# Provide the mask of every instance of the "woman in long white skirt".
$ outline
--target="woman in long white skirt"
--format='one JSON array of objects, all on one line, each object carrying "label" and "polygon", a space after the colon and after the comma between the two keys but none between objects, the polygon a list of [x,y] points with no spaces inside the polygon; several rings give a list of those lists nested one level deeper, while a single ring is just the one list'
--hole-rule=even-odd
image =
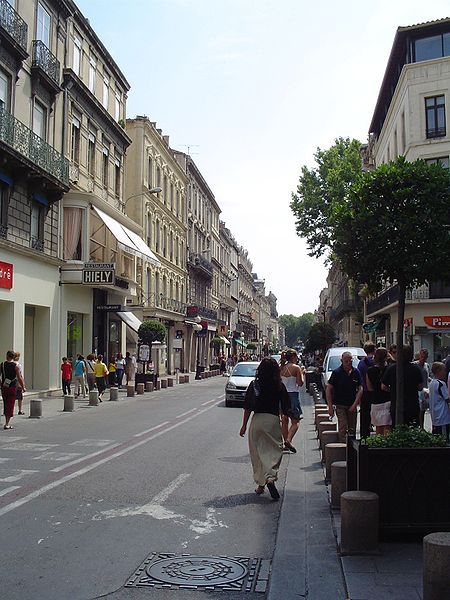
[{"label": "woman in long white skirt", "polygon": [[281,380],[279,364],[273,359],[265,358],[261,362],[258,368],[255,381],[250,384],[245,395],[243,422],[239,434],[244,437],[251,413],[254,413],[250,424],[248,440],[254,479],[257,485],[256,494],[264,493],[266,484],[272,498],[277,501],[280,497],[275,484],[283,452],[283,443],[280,420],[280,414],[289,415],[291,411],[291,405],[289,396],[285,387]]}]

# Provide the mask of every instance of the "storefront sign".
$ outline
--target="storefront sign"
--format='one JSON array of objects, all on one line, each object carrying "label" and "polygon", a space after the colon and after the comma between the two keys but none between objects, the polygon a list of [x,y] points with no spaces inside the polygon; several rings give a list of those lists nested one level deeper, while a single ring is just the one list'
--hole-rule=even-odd
[{"label": "storefront sign", "polygon": [[425,316],[424,319],[425,323],[430,327],[436,329],[450,329],[450,316]]},{"label": "storefront sign", "polygon": [[110,285],[114,285],[114,269],[110,270],[92,270],[83,270],[83,284],[95,284]]},{"label": "storefront sign", "polygon": [[13,285],[13,264],[8,263],[0,261],[0,288],[12,289]]},{"label": "storefront sign", "polygon": [[138,355],[138,359],[141,361],[146,362],[149,360],[150,356],[150,349],[149,345],[145,344],[141,344],[139,347]]},{"label": "storefront sign", "polygon": [[118,312],[122,312],[122,305],[118,304],[113,304],[115,305],[97,305],[96,308],[97,311]]},{"label": "storefront sign", "polygon": [[115,263],[104,263],[86,262],[88,263],[84,263],[83,269],[85,270],[89,270],[100,271],[115,270]]}]

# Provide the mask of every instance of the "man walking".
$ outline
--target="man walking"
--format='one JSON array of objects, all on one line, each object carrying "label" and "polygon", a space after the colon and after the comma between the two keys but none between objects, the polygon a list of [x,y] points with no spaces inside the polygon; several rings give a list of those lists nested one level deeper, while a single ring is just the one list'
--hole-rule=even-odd
[{"label": "man walking", "polygon": [[360,360],[357,368],[361,376],[361,380],[363,389],[360,408],[360,438],[367,438],[370,434],[371,419],[370,415],[371,411],[371,404],[370,400],[371,394],[368,390],[367,386],[366,377],[368,369],[373,365],[374,361],[375,346],[373,342],[366,342],[364,345],[364,351],[366,352],[366,356]]},{"label": "man walking", "polygon": [[351,352],[344,352],[341,357],[341,366],[334,370],[331,375],[326,388],[326,396],[328,407],[329,415],[333,417],[333,404],[335,405],[338,424],[339,441],[345,444],[347,434],[352,435],[355,433],[356,425],[357,408],[360,403],[363,389],[361,382],[361,376],[358,370],[354,368],[352,362],[353,358]]},{"label": "man walking", "polygon": [[428,355],[428,351],[426,348],[422,348],[419,353],[418,359],[414,363],[420,368],[422,376],[422,388],[419,392],[419,407],[420,411],[419,416],[419,424],[422,429],[424,428],[424,422],[426,410],[429,408],[429,394],[428,389],[431,378],[431,370],[430,366],[427,362]]}]

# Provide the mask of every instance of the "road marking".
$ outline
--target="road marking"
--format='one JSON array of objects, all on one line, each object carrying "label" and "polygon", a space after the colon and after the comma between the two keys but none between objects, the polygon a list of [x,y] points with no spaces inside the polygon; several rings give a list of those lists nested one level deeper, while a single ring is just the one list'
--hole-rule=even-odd
[{"label": "road marking", "polygon": [[70,460],[77,456],[80,456],[80,453],[59,452],[55,452],[49,451],[51,452],[45,452],[39,456],[33,457],[33,460],[56,461],[60,462],[65,461],[65,462]]},{"label": "road marking", "polygon": [[1,459],[0,457],[0,464],[12,460],[12,458],[10,457],[4,458],[6,457],[2,457]]},{"label": "road marking", "polygon": [[50,444],[28,443],[24,443],[18,442],[20,443],[16,443],[5,445],[1,445],[0,448],[2,450],[25,451],[40,451],[44,452],[58,446],[58,444]]},{"label": "road marking", "polygon": [[160,424],[148,429],[134,435],[133,437],[139,437],[143,435],[170,423],[170,421],[165,421],[167,422],[160,423]]},{"label": "road marking", "polygon": [[198,408],[193,408],[181,414],[174,418],[181,418],[191,413],[196,411],[197,409]]},{"label": "road marking", "polygon": [[6,495],[11,492],[20,488],[20,486],[10,486],[12,487],[4,488],[6,489],[0,491],[0,496],[2,496]]},{"label": "road marking", "polygon": [[160,492],[151,500],[150,504],[159,504],[165,502],[168,498],[176,489],[178,487],[184,483],[191,474],[181,474],[173,480],[169,485]]},{"label": "road marking", "polygon": [[83,440],[78,440],[68,445],[82,446],[101,447],[107,446],[110,444],[114,442],[114,440],[107,440],[87,439],[81,439]]},{"label": "road marking", "polygon": [[[15,501],[0,508],[0,516],[1,516],[23,505],[49,491],[73,479],[85,474],[98,467],[137,448],[142,445],[147,443],[190,421],[205,412],[212,409],[215,405],[208,407],[185,419],[180,421],[165,429],[157,432],[149,437],[134,443],[108,456],[82,468],[66,475],[37,489],[23,497]],[[69,465],[64,465],[65,469]]]},{"label": "road marking", "polygon": [[217,399],[212,399],[202,403],[201,406],[205,406],[212,403],[217,401]]},{"label": "road marking", "polygon": [[9,483],[15,482],[18,481],[28,474],[32,474],[40,471],[36,470],[26,470],[16,469],[12,469],[8,472],[14,472],[17,474],[4,477],[0,477],[0,482]]},{"label": "road marking", "polygon": [[14,442],[22,440],[27,439],[26,436],[8,436],[7,440],[5,439],[4,441],[0,442],[2,444],[8,442],[6,443]]},{"label": "road marking", "polygon": [[82,456],[67,463],[61,466],[51,469],[51,472],[58,472],[63,470],[71,466],[79,463],[104,453],[120,446],[120,443],[116,443],[108,447],[100,449],[101,450]]}]

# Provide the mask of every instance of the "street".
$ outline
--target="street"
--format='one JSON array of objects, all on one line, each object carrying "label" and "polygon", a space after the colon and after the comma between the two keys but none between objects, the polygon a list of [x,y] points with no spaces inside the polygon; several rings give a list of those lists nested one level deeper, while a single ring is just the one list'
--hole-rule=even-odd
[{"label": "street", "polygon": [[[200,556],[241,557],[260,560],[231,563],[231,568],[239,570],[241,563],[257,575],[243,580],[252,590],[245,597],[262,597],[267,581],[258,581],[258,574],[267,571],[273,554],[280,508],[267,494],[255,496],[246,438],[238,436],[242,413],[239,408],[225,408],[223,398],[225,379],[215,378],[133,398],[121,394],[119,402],[105,402],[97,407],[87,407],[87,400],[77,401],[75,413],[62,413],[62,399],[45,399],[42,420],[14,417],[14,431],[0,431],[0,493],[2,597],[9,599],[92,599],[101,596],[116,598],[158,598],[167,596],[167,590],[153,587],[152,578],[137,576],[130,583],[145,583],[145,588],[123,587],[148,556],[150,562],[171,554]],[[186,591],[178,591],[176,586],[170,589],[171,597],[186,597]],[[204,591],[190,591],[189,598],[204,597]],[[285,474],[286,457],[281,470],[281,490]],[[177,576],[181,585],[185,584],[181,566]],[[216,566],[201,567],[204,573],[212,573]],[[227,588],[227,598],[234,598],[232,586]],[[239,596],[241,591],[239,583],[233,588]]]}]

